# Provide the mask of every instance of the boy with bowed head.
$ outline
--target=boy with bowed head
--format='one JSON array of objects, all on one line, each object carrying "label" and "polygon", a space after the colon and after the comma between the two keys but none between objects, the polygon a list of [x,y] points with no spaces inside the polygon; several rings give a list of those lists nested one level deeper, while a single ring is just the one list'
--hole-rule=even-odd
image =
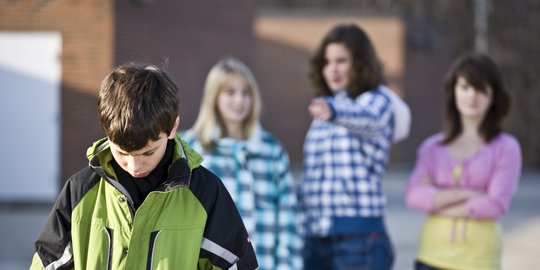
[{"label": "boy with bowed head", "polygon": [[219,179],[201,165],[202,158],[184,142],[176,132],[180,121],[178,113],[180,99],[178,88],[168,73],[153,65],[124,64],[114,69],[103,81],[98,93],[98,111],[100,123],[107,136],[95,142],[87,151],[89,165],[68,179],[57,199],[42,231],[35,244],[36,250],[30,269],[257,269],[257,261],[242,220],[227,190]]}]

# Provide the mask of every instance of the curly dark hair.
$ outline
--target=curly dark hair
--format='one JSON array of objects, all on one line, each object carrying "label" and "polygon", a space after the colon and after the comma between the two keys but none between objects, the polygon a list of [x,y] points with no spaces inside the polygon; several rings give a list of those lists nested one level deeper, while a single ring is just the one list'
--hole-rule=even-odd
[{"label": "curly dark hair", "polygon": [[383,73],[383,67],[369,38],[365,32],[358,26],[354,24],[341,24],[336,26],[325,36],[311,60],[309,77],[315,89],[315,96],[331,96],[332,92],[325,81],[323,76],[322,71],[327,62],[325,55],[327,46],[333,43],[343,44],[351,54],[353,64],[349,87],[347,89],[349,97],[354,98],[367,91],[374,89],[385,81]]}]

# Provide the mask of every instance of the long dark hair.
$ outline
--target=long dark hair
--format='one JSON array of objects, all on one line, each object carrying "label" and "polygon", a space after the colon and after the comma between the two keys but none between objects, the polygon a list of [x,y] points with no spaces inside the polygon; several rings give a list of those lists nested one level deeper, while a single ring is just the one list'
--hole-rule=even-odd
[{"label": "long dark hair", "polygon": [[502,131],[502,122],[507,115],[510,109],[510,98],[506,91],[500,70],[493,60],[489,57],[485,55],[474,53],[464,55],[457,59],[448,71],[445,82],[446,119],[445,136],[443,143],[447,144],[453,141],[462,131],[462,125],[460,115],[455,102],[455,86],[459,78],[462,77],[473,87],[475,91],[486,92],[489,86],[492,90],[492,101],[479,127],[479,132],[485,142],[489,142]]},{"label": "long dark hair", "polygon": [[368,36],[361,28],[354,24],[341,24],[336,26],[325,36],[311,60],[311,64],[309,76],[312,83],[315,88],[315,96],[331,96],[332,92],[325,81],[323,76],[322,71],[327,62],[325,57],[326,49],[329,44],[336,43],[342,44],[350,51],[352,58],[352,74],[349,87],[347,89],[349,97],[354,98],[365,92],[373,89],[384,82],[383,68],[381,62],[378,58],[375,50]]}]

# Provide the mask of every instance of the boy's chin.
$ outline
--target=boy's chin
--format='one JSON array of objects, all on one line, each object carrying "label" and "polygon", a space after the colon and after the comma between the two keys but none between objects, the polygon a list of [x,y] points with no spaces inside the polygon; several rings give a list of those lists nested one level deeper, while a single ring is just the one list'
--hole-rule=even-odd
[{"label": "boy's chin", "polygon": [[143,173],[141,174],[129,174],[134,178],[143,178],[149,175],[147,174],[149,173]]}]

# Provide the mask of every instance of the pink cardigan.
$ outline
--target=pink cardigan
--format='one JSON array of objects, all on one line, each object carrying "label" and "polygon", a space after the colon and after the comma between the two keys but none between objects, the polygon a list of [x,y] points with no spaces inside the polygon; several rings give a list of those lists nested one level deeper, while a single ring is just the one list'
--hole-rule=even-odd
[{"label": "pink cardigan", "polygon": [[[485,195],[471,199],[467,203],[472,219],[497,219],[508,210],[512,198],[516,191],[521,171],[521,152],[519,144],[511,134],[501,133],[473,155],[462,162],[463,169],[460,187],[486,192]],[[406,190],[406,202],[408,207],[427,212],[433,211],[433,203],[436,192],[441,189],[454,187],[454,183],[452,171],[457,162],[450,155],[445,146],[441,144],[443,138],[443,134],[436,134],[428,138],[423,142],[418,151],[417,163],[410,177]],[[432,183],[426,183],[425,179],[430,179]]]}]

